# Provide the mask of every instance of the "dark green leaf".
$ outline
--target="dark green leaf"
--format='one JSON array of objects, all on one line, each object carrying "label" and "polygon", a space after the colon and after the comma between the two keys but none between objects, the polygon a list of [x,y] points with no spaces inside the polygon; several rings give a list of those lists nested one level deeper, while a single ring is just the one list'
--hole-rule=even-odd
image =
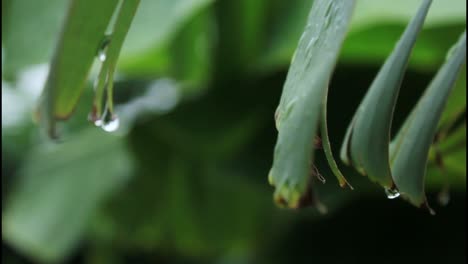
[{"label": "dark green leaf", "polygon": [[276,112],[276,124],[278,131],[278,139],[275,147],[273,164],[269,174],[269,182],[276,187],[275,200],[289,207],[296,208],[303,205],[303,199],[310,198],[311,163],[313,162],[313,141],[321,116],[322,102],[339,53],[340,48],[346,33],[354,5],[354,1],[316,0],[313,5],[309,15],[308,23],[300,40],[289,71],[278,108]]},{"label": "dark green leaf", "polygon": [[432,2],[431,0],[424,0],[417,13],[407,27],[400,40],[392,53],[386,61],[377,75],[363,100],[359,106],[352,121],[346,138],[342,147],[342,158],[347,164],[352,163],[358,171],[366,175],[373,181],[377,182],[384,187],[388,189],[394,188],[394,184],[391,176],[389,160],[389,150],[388,145],[390,141],[390,132],[394,109],[397,99],[400,87],[413,46],[424,22],[427,13]]},{"label": "dark green leaf", "polygon": [[440,69],[432,81],[407,120],[403,125],[401,130],[397,135],[396,139],[399,144],[393,149],[392,171],[394,181],[401,194],[416,206],[427,205],[424,189],[424,181],[430,146],[431,146],[446,102],[453,88],[458,74],[466,56],[466,33],[463,33],[448,60]]},{"label": "dark green leaf", "polygon": [[119,1],[111,0],[96,1],[88,0],[74,0],[70,2],[65,22],[62,29],[62,33],[58,42],[52,62],[48,78],[41,98],[40,113],[40,118],[51,136],[55,136],[55,120],[67,118],[73,110],[81,94],[86,82],[88,74],[93,63],[104,36],[105,31]]}]

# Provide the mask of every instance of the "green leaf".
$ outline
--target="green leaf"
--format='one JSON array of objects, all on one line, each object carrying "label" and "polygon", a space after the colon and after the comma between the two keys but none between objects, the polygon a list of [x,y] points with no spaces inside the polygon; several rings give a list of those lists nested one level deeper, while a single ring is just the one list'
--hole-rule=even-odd
[{"label": "green leaf", "polygon": [[309,15],[308,23],[302,36],[290,67],[279,105],[276,112],[276,124],[278,131],[278,139],[275,147],[273,163],[269,176],[270,183],[276,187],[275,200],[292,208],[297,208],[304,205],[304,199],[310,198],[310,166],[313,159],[313,140],[321,116],[322,102],[331,75],[333,70],[353,11],[354,1],[316,0],[313,5]]},{"label": "green leaf", "polygon": [[102,43],[103,47],[102,46],[98,52],[98,57],[105,62],[103,62],[98,76],[98,81],[96,86],[96,90],[93,113],[93,118],[102,118],[99,116],[103,114],[102,104],[102,99],[105,89],[107,92],[107,98],[106,102],[110,115],[114,114],[113,109],[113,79],[119,54],[125,38],[129,29],[140,0],[124,0],[117,12],[116,20],[108,40],[109,44]]},{"label": "green leaf", "polygon": [[418,206],[427,205],[424,189],[424,181],[429,153],[429,150],[434,138],[444,107],[451,92],[466,55],[466,32],[464,32],[457,43],[454,50],[446,63],[442,66],[413,110],[408,120],[403,124],[402,129],[397,135],[396,140],[401,142],[398,147],[394,147],[392,155],[394,158],[391,165],[392,169],[393,178],[398,189],[404,197],[408,199],[413,205]]},{"label": "green leaf", "polygon": [[49,262],[61,260],[69,254],[79,240],[91,217],[99,205],[128,178],[132,165],[131,160],[127,153],[123,139],[93,128],[84,131],[71,140],[59,145],[53,144],[42,145],[35,149],[26,160],[15,189],[6,201],[5,208],[2,214],[2,234],[5,241],[21,252],[34,259]]},{"label": "green leaf", "polygon": [[[2,67],[2,75],[6,75],[8,79],[14,78],[15,74],[19,71],[30,65],[44,63],[49,59],[53,51],[54,43],[65,16],[65,11],[70,1],[58,0],[2,0],[2,45],[5,49],[4,67]],[[33,42],[34,48],[31,47]]]},{"label": "green leaf", "polygon": [[119,1],[111,0],[96,1],[88,0],[72,0],[69,6],[67,16],[62,29],[62,33],[58,42],[51,65],[47,81],[41,98],[40,107],[40,118],[47,129],[50,136],[55,137],[55,119],[66,119],[71,113],[79,98],[85,85],[89,71],[93,63],[104,36],[105,31]]},{"label": "green leaf", "polygon": [[391,174],[389,160],[389,152],[390,132],[394,109],[397,99],[401,83],[410,55],[418,34],[421,29],[430,6],[432,2],[431,0],[424,0],[417,13],[407,27],[400,40],[394,50],[380,70],[356,112],[346,137],[342,146],[342,160],[349,164],[353,164],[360,173],[368,176],[371,180],[376,182],[388,189],[394,188],[394,185]]},{"label": "green leaf", "polygon": [[327,120],[327,108],[328,94],[328,90],[325,94],[324,100],[322,102],[323,105],[321,121],[322,121],[321,125],[321,129],[322,143],[325,155],[328,163],[332,171],[337,178],[341,187],[345,187],[347,185],[350,189],[354,189],[348,182],[342,173],[339,169],[333,157],[331,146],[328,133]]}]

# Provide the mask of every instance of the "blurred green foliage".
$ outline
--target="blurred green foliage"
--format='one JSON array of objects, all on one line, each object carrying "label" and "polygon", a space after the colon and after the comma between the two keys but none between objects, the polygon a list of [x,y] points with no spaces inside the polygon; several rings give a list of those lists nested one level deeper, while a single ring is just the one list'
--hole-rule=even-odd
[{"label": "blurred green foliage", "polygon": [[[116,104],[132,113],[128,115],[127,129],[115,135],[102,132],[86,121],[93,97],[91,85],[97,71],[93,68],[90,81],[71,120],[62,126],[64,143],[55,144],[40,136],[31,116],[38,89],[42,88],[44,78],[32,73],[38,64],[49,63],[64,17],[67,1],[34,0],[2,0],[2,225],[4,260],[8,263],[49,262],[53,261],[87,263],[279,263],[312,261],[334,263],[393,263],[405,255],[410,260],[439,263],[443,260],[456,263],[466,260],[464,232],[466,216],[463,212],[466,176],[466,122],[457,117],[466,110],[466,76],[464,70],[448,103],[454,125],[448,138],[440,143],[454,198],[452,203],[433,218],[398,201],[388,201],[380,190],[350,170],[343,171],[355,188],[353,192],[340,190],[328,170],[322,153],[317,153],[317,167],[329,181],[316,190],[329,209],[328,216],[321,216],[313,210],[294,212],[275,208],[271,199],[272,189],[266,182],[276,135],[273,118],[290,61],[304,27],[312,1],[252,0],[142,0],[120,56],[115,87]],[[330,138],[334,150],[340,145],[348,122],[379,67],[390,52],[420,1],[360,0],[330,88],[328,112]],[[426,25],[417,41],[401,91],[392,130],[396,131],[410,111],[466,24],[466,2],[459,0],[434,0]],[[444,178],[431,158],[426,187],[431,200],[444,184]],[[169,78],[175,83],[164,88],[154,84]],[[151,104],[141,107],[144,97]],[[175,92],[176,99],[167,96]],[[155,97],[148,96],[154,89]]]}]

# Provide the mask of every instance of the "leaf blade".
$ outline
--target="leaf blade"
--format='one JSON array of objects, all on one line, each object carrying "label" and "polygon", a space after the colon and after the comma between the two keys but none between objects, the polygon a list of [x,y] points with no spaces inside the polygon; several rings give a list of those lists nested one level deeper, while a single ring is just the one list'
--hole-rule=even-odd
[{"label": "leaf blade", "polygon": [[313,137],[316,132],[321,110],[323,97],[326,91],[327,85],[337,60],[340,48],[345,36],[355,3],[354,1],[316,0],[313,5],[309,15],[308,23],[299,43],[286,80],[280,102],[276,114],[276,121],[278,132],[278,138],[275,146],[273,163],[269,176],[269,182],[277,188],[274,195],[277,202],[284,203],[289,207],[296,208],[300,207],[303,198],[310,198],[310,164],[313,159]]},{"label": "leaf blade", "polygon": [[[343,144],[341,153],[345,155],[344,160],[346,162],[350,160],[359,172],[366,175],[373,181],[378,183],[389,190],[394,187],[390,169],[389,153],[390,131],[394,109],[405,70],[413,47],[416,41],[417,36],[421,29],[432,2],[431,0],[424,0],[421,5],[416,14],[408,25],[400,40],[391,54],[387,59],[372,83],[367,93],[356,111],[354,119],[352,123],[352,138],[351,133],[347,133],[344,142],[349,144]],[[350,153],[350,157],[346,157],[346,153]]]},{"label": "leaf blade", "polygon": [[[398,140],[401,140],[401,147],[395,150],[392,166],[393,177],[398,189],[414,206],[421,206],[427,203],[424,191],[424,182],[429,152],[439,122],[447,100],[454,86],[455,81],[465,59],[466,53],[466,32],[464,32],[456,44],[456,50],[447,62],[441,67],[412,112],[412,118],[411,122],[406,121],[403,126],[408,131]],[[409,171],[412,175],[408,176]]]}]

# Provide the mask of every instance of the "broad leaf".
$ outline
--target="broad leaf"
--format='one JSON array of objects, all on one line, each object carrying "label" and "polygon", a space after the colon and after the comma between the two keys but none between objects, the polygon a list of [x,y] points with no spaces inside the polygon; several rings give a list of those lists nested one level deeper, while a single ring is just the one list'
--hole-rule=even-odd
[{"label": "broad leaf", "polygon": [[336,63],[341,45],[345,36],[354,6],[354,1],[316,0],[313,5],[309,15],[308,23],[300,40],[286,79],[280,103],[276,112],[276,124],[278,131],[278,139],[275,147],[273,164],[269,176],[270,183],[276,187],[275,200],[280,203],[292,208],[297,208],[311,202],[306,200],[311,198],[310,179],[311,170],[310,166],[313,161],[313,140],[321,117],[322,101],[326,92],[328,83]]},{"label": "broad leaf", "polygon": [[127,179],[132,166],[131,159],[126,150],[123,139],[92,128],[81,133],[73,139],[59,145],[55,144],[39,146],[25,161],[25,166],[20,173],[20,179],[6,203],[5,209],[2,213],[2,231],[3,239],[21,252],[35,259],[49,262],[61,260],[68,255],[80,239],[91,217],[100,204]]},{"label": "broad leaf", "polygon": [[432,143],[443,111],[448,98],[453,88],[458,74],[465,60],[466,52],[466,32],[463,33],[446,63],[442,66],[432,81],[407,120],[403,125],[395,140],[400,143],[393,149],[392,174],[397,187],[403,196],[416,206],[420,206],[427,205],[424,189],[424,181],[429,152]]},{"label": "broad leaf", "polygon": [[350,189],[354,189],[348,182],[342,173],[339,169],[335,161],[332,153],[331,146],[328,133],[327,120],[327,112],[328,90],[322,103],[323,107],[322,109],[321,126],[320,124],[321,129],[322,143],[325,155],[328,163],[333,173],[337,178],[341,187],[345,187],[347,185]]}]

